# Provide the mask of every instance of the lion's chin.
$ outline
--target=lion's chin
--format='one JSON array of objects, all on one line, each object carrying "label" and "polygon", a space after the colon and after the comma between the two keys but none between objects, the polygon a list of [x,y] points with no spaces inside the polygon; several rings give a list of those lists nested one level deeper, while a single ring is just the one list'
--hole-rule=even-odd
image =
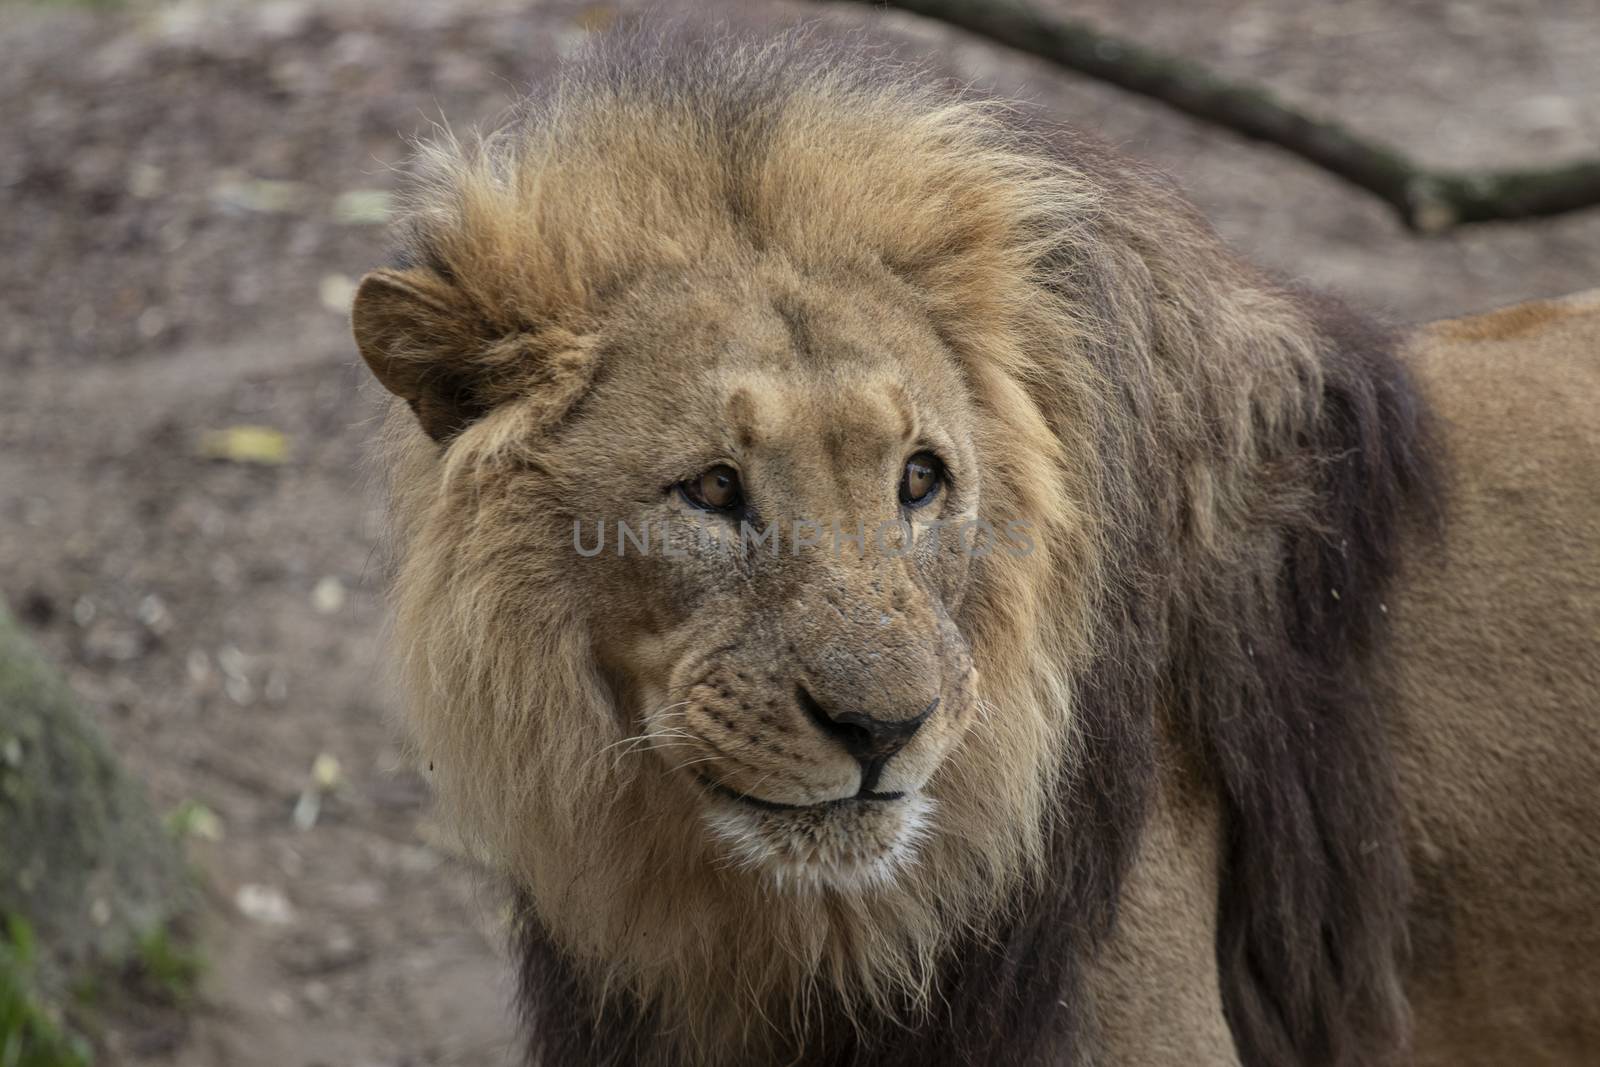
[{"label": "lion's chin", "polygon": [[930,831],[935,802],[923,794],[907,794],[890,799],[850,800],[812,807],[777,810],[762,809],[725,796],[708,796],[705,821],[731,866],[768,878],[779,888],[803,892],[826,890],[861,892],[888,886],[917,862],[918,854]]}]

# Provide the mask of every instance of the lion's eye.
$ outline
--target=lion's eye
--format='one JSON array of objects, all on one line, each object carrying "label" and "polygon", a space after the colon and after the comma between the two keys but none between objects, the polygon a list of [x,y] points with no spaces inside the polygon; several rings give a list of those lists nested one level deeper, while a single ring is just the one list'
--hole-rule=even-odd
[{"label": "lion's eye", "polygon": [[933,500],[944,479],[944,470],[942,462],[930,452],[919,452],[906,461],[899,488],[899,500],[903,505],[913,508],[924,506]]},{"label": "lion's eye", "polygon": [[738,472],[729,465],[720,464],[707,470],[698,476],[682,483],[681,490],[690,503],[702,509],[724,511],[733,509],[742,502],[742,490]]}]

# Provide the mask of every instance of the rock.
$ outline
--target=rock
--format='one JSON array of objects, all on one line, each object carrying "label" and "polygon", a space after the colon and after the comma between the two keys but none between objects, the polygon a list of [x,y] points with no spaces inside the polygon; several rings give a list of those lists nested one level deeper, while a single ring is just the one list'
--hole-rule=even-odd
[{"label": "rock", "polygon": [[354,299],[357,287],[356,281],[347,275],[334,273],[323,276],[319,284],[319,299],[324,307],[340,314],[348,314]]},{"label": "rock", "polygon": [[84,634],[82,648],[85,659],[90,662],[123,663],[137,659],[145,653],[148,647],[146,635],[141,629],[111,618],[103,618],[92,623]]},{"label": "rock", "polygon": [[346,602],[346,590],[342,581],[337,576],[324,576],[314,586],[311,596],[313,607],[319,614],[332,615],[340,611]]},{"label": "rock", "polygon": [[155,635],[164,635],[172,630],[174,623],[173,617],[161,597],[152,593],[141,599],[137,611],[138,620]]},{"label": "rock", "polygon": [[267,885],[248,883],[239,887],[234,898],[236,908],[248,919],[266,925],[288,925],[294,921],[294,911],[287,897],[281,889]]},{"label": "rock", "polygon": [[365,963],[370,955],[369,950],[350,929],[337,925],[325,932],[294,938],[285,945],[279,955],[279,961],[290,974],[302,977],[326,976]]}]

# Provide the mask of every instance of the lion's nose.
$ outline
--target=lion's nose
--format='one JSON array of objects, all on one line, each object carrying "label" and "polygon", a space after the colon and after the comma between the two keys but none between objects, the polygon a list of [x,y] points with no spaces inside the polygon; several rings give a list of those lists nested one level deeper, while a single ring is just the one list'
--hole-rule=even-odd
[{"label": "lion's nose", "polygon": [[862,791],[870,791],[875,784],[884,764],[907,744],[938,707],[940,700],[936,697],[916,715],[902,719],[877,718],[858,712],[836,712],[820,704],[802,685],[798,690],[798,701],[808,716],[824,733],[837,741],[863,766]]}]

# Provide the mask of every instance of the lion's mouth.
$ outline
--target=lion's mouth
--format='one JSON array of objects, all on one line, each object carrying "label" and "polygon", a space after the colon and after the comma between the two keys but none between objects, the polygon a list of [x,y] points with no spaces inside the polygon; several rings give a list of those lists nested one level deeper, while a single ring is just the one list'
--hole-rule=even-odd
[{"label": "lion's mouth", "polygon": [[695,774],[694,778],[714,800],[702,814],[727,864],[750,871],[763,871],[778,887],[805,891],[828,888],[856,892],[889,884],[915,861],[921,844],[929,838],[935,802],[923,792],[863,792],[812,804],[791,804],[746,794]]},{"label": "lion's mouth", "polygon": [[902,800],[906,795],[902,792],[879,792],[862,790],[852,796],[837,798],[812,804],[792,804],[774,801],[742,793],[700,775],[696,775],[697,780],[715,795],[764,811],[817,811],[848,806],[860,803],[865,804]]}]

